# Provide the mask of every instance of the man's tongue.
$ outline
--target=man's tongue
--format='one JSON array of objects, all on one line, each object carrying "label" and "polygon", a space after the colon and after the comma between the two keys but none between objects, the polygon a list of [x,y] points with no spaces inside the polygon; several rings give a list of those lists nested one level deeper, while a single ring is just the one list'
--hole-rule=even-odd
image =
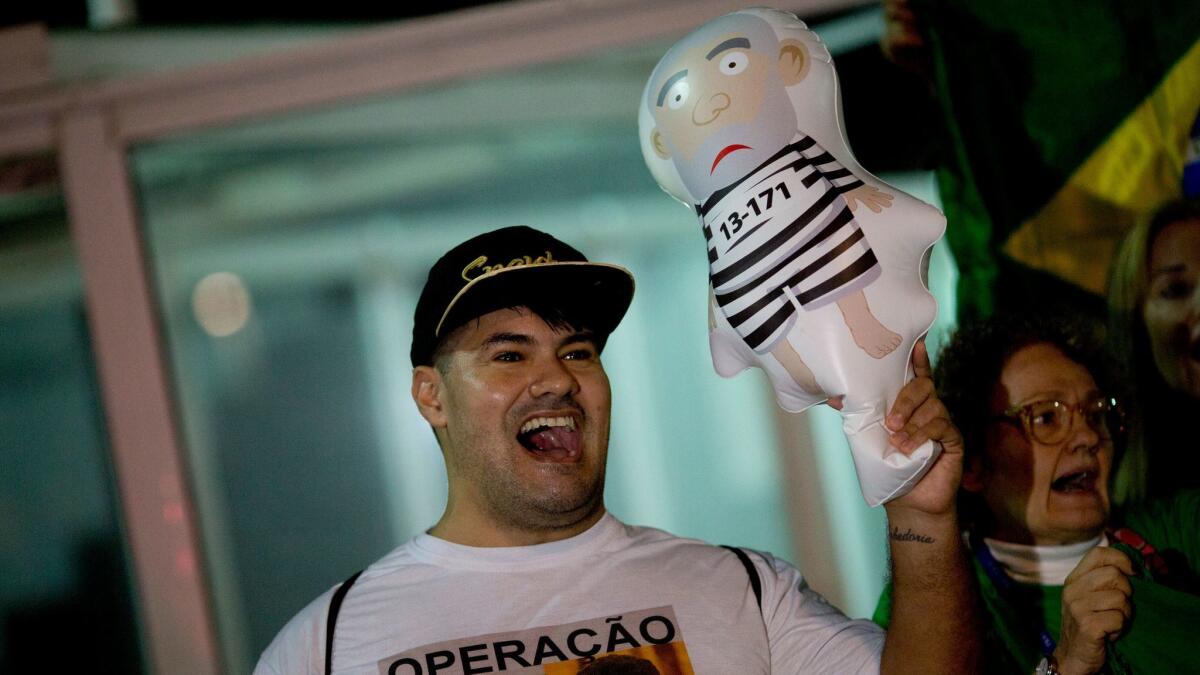
[{"label": "man's tongue", "polygon": [[568,460],[579,455],[581,444],[580,433],[576,430],[571,430],[566,427],[544,427],[530,434],[527,438],[526,446],[542,457],[553,460]]}]

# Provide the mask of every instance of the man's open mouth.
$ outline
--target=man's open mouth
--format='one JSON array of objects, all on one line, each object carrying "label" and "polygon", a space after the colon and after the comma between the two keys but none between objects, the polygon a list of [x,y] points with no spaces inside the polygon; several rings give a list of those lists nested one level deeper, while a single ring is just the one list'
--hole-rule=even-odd
[{"label": "man's open mouth", "polygon": [[582,435],[573,416],[556,416],[554,417],[535,417],[524,423],[517,435],[518,442],[539,460],[564,462],[573,461],[581,455]]},{"label": "man's open mouth", "polygon": [[723,160],[728,155],[738,150],[747,149],[753,149],[748,146],[741,144],[732,144],[724,148],[719,152],[714,160],[710,169],[710,175],[714,172],[719,162]]},{"label": "man's open mouth", "polygon": [[1095,491],[1096,477],[1096,472],[1089,470],[1084,470],[1066,474],[1054,480],[1051,485],[1052,490],[1056,492],[1069,494],[1074,493],[1086,493]]}]

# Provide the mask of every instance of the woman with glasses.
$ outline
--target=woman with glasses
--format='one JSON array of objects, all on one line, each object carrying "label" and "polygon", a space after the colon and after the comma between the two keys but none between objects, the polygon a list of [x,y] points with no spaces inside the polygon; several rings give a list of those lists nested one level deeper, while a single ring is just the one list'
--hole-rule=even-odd
[{"label": "woman with glasses", "polygon": [[[1200,570],[1200,493],[1181,493],[1173,501],[1149,503],[1114,517],[1108,485],[1124,431],[1123,403],[1097,340],[1067,324],[1028,317],[1001,317],[961,329],[942,352],[934,375],[939,394],[963,434],[966,451],[959,509],[990,623],[985,647],[992,673],[1200,672],[1200,596],[1195,595],[1195,570]],[[876,611],[876,621],[886,626],[891,604],[889,588]]]}]

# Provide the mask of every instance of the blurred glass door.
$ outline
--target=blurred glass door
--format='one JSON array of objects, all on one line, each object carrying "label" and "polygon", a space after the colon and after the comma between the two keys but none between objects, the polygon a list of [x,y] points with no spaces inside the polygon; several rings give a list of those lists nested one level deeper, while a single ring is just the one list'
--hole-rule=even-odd
[{"label": "blurred glass door", "polygon": [[[126,541],[118,502],[78,266],[71,247],[54,154],[0,158],[0,673],[25,673],[74,670],[118,674],[143,672]],[[70,658],[71,666],[55,661]]]}]

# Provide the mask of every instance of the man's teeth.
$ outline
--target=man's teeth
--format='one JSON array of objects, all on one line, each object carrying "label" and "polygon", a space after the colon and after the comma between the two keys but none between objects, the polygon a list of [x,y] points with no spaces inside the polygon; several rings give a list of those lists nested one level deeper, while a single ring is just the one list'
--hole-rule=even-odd
[{"label": "man's teeth", "polygon": [[530,432],[540,428],[555,427],[565,427],[569,430],[574,431],[576,427],[574,417],[542,417],[531,419],[522,426],[520,430],[522,434]]}]

